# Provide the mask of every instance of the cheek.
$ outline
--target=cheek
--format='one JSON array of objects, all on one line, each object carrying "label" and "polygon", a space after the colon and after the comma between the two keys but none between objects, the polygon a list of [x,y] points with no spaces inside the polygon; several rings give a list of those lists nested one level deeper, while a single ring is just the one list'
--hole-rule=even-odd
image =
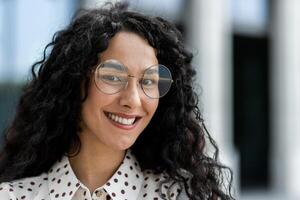
[{"label": "cheek", "polygon": [[159,101],[157,99],[153,99],[151,103],[150,101],[147,106],[148,108],[148,112],[151,116],[152,117],[156,110],[158,106]]},{"label": "cheek", "polygon": [[101,97],[97,92],[97,91],[90,87],[87,99],[83,102],[82,107],[82,114],[83,120],[84,118],[86,122],[95,123],[96,120],[100,118],[99,114],[100,114],[99,110],[101,109],[102,105],[105,102],[101,102],[106,99]]},{"label": "cheek", "polygon": [[90,107],[88,108],[92,110],[90,111],[95,111],[100,109],[103,107],[104,107],[109,104],[113,101],[113,96],[103,94],[103,93],[99,91],[93,83],[92,82],[88,92],[88,96],[86,100],[87,107]]},{"label": "cheek", "polygon": [[93,101],[92,103],[91,99],[87,98],[83,104],[82,106],[82,110],[81,112],[82,118],[84,125],[89,127],[90,126],[95,123],[95,119],[97,119],[96,105],[94,107]]},{"label": "cheek", "polygon": [[98,107],[97,103],[98,101],[97,102],[98,97],[97,99],[97,95],[93,90],[89,90],[89,93],[87,98],[83,104],[83,107],[84,111],[89,112],[93,112],[96,110],[94,109]]}]

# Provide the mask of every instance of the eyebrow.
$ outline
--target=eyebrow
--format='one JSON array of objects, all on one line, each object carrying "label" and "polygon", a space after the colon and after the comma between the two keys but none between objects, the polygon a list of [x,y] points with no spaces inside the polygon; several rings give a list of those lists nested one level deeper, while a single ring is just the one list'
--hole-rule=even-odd
[{"label": "eyebrow", "polygon": [[[125,65],[118,63],[111,62],[107,62],[102,65],[106,66],[108,68],[114,69],[119,71],[123,71],[123,67],[124,68],[128,70],[128,67]],[[158,68],[151,69],[147,69],[147,67],[144,71],[144,74],[149,75],[155,74],[159,74]],[[127,72],[128,74],[128,71]]]},{"label": "eyebrow", "polygon": [[116,63],[104,63],[104,66],[115,69],[119,71],[123,71],[124,66],[120,65],[122,64]]},{"label": "eyebrow", "polygon": [[158,70],[156,69],[146,69],[145,72],[147,73],[144,73],[148,75],[149,74],[158,74]]}]

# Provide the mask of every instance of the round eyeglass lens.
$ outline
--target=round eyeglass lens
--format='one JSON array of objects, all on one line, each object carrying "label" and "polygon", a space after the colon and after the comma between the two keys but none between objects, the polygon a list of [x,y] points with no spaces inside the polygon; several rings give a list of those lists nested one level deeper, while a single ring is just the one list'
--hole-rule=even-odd
[{"label": "round eyeglass lens", "polygon": [[[99,65],[96,69],[95,74],[95,83],[97,88],[102,92],[108,94],[114,94],[120,92],[126,85],[128,81],[128,75],[127,68],[117,61],[115,60],[107,60]],[[158,98],[162,97],[167,94],[171,86],[172,82],[172,77],[170,72],[168,68],[163,65],[157,65],[149,67],[145,70],[142,79],[139,81],[142,89],[147,96],[151,98]]]},{"label": "round eyeglass lens", "polygon": [[115,60],[107,60],[99,65],[96,70],[95,73],[95,82],[98,89],[104,93],[109,94],[114,94],[118,92],[123,89],[124,86],[126,85],[128,76],[127,73],[126,69],[122,64]]},{"label": "round eyeglass lens", "polygon": [[144,73],[143,80],[142,78],[141,85],[143,90],[146,95],[151,98],[160,98],[167,94],[170,88],[173,81],[172,78],[171,73],[168,68],[163,65],[157,65],[146,69]]}]

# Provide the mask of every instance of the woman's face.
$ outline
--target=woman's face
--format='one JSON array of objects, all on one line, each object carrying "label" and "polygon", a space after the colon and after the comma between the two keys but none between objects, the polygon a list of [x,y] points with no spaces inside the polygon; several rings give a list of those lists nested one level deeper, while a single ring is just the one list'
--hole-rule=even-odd
[{"label": "woman's face", "polygon": [[[81,141],[84,146],[85,144],[110,148],[116,150],[124,150],[133,145],[137,138],[148,124],[157,108],[158,104],[158,99],[151,99],[145,95],[140,86],[137,78],[129,78],[127,87],[115,94],[108,95],[98,90],[94,82],[94,76],[92,76],[88,92],[88,96],[83,104],[82,111],[82,131],[80,134]],[[110,59],[117,60],[126,66],[129,74],[135,77],[141,77],[145,69],[158,63],[156,56],[155,49],[150,46],[143,38],[133,33],[123,31],[118,33],[110,40],[108,48],[100,54],[100,62]],[[126,124],[132,122],[134,119],[134,123],[130,125]]]}]

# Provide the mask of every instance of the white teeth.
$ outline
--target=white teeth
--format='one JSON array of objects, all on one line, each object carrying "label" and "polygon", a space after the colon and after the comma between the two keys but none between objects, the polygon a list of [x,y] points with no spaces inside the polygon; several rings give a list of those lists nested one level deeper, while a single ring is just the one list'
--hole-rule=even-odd
[{"label": "white teeth", "polygon": [[121,117],[118,117],[118,115],[116,121],[120,123],[122,123],[122,121]]},{"label": "white teeth", "polygon": [[124,125],[132,125],[135,120],[135,118],[131,118],[127,119],[128,118],[123,118],[114,114],[110,113],[108,113],[108,117],[114,121]]}]

